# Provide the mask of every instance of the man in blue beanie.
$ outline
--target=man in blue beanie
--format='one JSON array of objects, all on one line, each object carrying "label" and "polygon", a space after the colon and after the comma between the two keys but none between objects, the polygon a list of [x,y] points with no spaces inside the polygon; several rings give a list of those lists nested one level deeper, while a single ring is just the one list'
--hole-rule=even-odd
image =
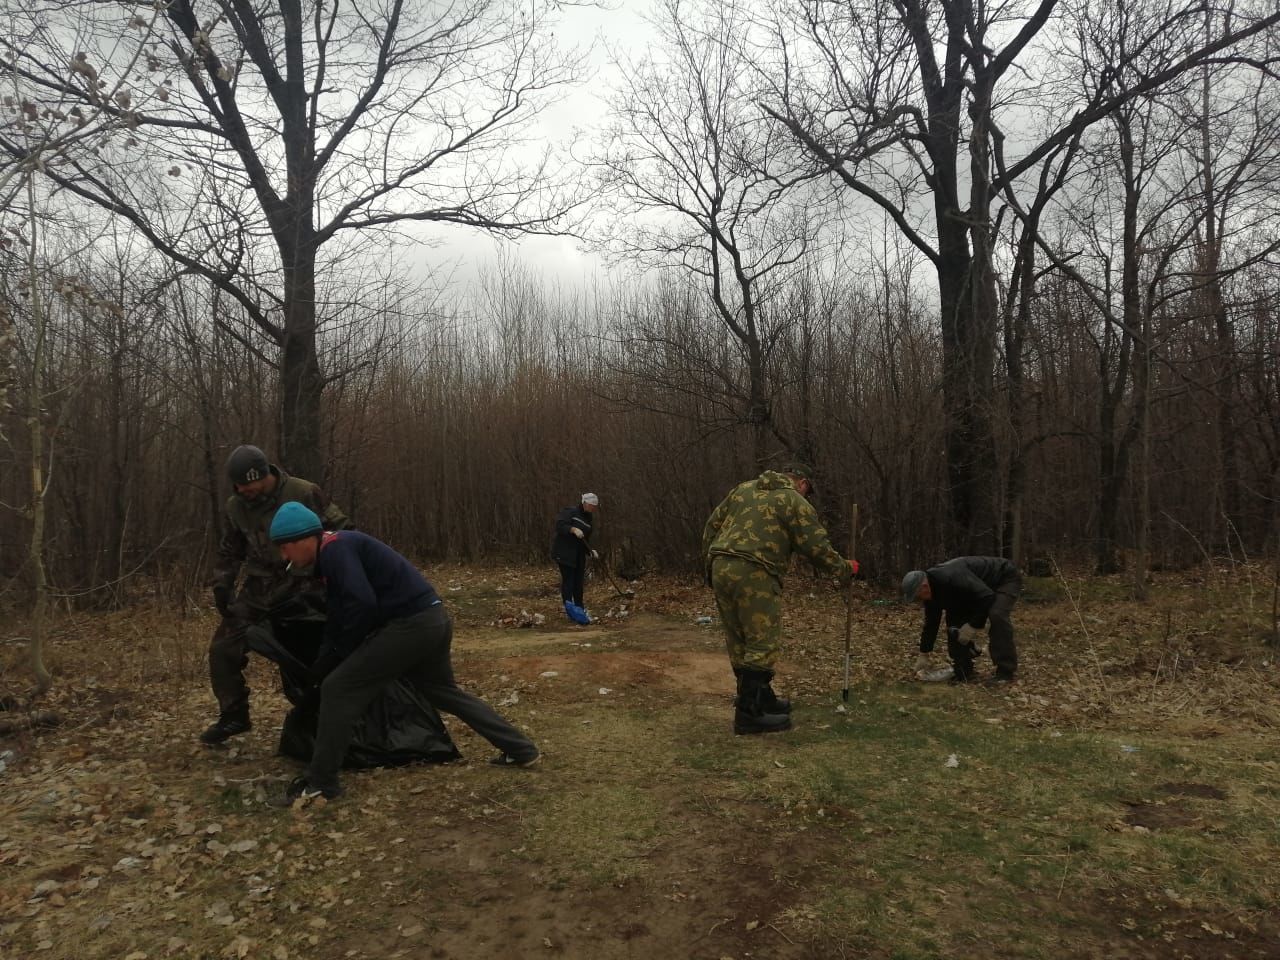
[{"label": "man in blue beanie", "polygon": [[318,516],[300,503],[287,503],[276,512],[269,534],[292,569],[308,570],[325,583],[327,604],[326,636],[311,672],[311,682],[320,689],[320,708],[314,752],[305,775],[291,782],[284,799],[336,798],[342,794],[338,773],[356,722],[386,683],[407,677],[437,709],[455,715],[502,751],[490,761],[494,765],[529,767],[541,758],[535,744],[482,700],[457,686],[451,663],[452,623],[435,589],[409,561],[379,540],[357,531],[325,532]]}]

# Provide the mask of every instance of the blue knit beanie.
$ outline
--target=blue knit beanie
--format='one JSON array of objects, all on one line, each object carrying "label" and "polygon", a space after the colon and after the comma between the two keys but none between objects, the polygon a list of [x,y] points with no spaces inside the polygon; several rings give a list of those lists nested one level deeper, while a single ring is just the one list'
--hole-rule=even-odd
[{"label": "blue knit beanie", "polygon": [[303,504],[295,501],[290,501],[283,504],[276,512],[270,526],[270,539],[276,543],[291,542],[321,533],[322,525],[318,516]]}]

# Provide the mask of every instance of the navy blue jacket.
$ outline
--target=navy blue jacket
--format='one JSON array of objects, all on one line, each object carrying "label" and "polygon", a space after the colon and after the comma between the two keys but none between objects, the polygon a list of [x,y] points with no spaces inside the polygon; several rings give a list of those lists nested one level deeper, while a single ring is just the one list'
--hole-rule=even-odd
[{"label": "navy blue jacket", "polygon": [[371,633],[390,621],[414,615],[441,601],[433,586],[409,561],[381,541],[359,531],[345,530],[323,534],[314,572],[325,584],[327,603],[326,633],[323,646],[345,657]]}]

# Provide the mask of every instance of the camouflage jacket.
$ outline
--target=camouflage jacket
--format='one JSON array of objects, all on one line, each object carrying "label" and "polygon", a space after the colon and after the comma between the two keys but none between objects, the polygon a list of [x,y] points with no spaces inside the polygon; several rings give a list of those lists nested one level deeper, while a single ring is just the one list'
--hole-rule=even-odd
[{"label": "camouflage jacket", "polygon": [[850,565],[834,548],[812,505],[797,491],[788,475],[768,470],[758,478],[738,485],[716,508],[703,529],[702,552],[708,576],[713,558],[720,555],[740,558],[759,564],[778,578],[785,574],[793,551],[808,559],[822,573],[847,583],[851,577]]},{"label": "camouflage jacket", "polygon": [[348,519],[318,486],[306,480],[290,476],[274,464],[270,468],[278,482],[270,494],[251,501],[233,493],[226,502],[222,532],[211,585],[233,591],[242,567],[246,578],[243,600],[260,613],[265,612],[290,595],[311,588],[307,578],[292,576],[287,572],[278,547],[269,540],[270,524],[279,506],[288,501],[299,501],[319,515],[326,530],[346,529],[349,525]]}]

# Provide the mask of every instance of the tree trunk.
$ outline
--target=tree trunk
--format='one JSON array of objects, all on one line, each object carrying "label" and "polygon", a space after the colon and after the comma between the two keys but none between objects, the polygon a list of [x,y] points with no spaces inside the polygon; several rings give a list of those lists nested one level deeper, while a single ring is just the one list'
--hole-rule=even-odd
[{"label": "tree trunk", "polygon": [[32,699],[43,695],[51,686],[52,678],[44,662],[44,648],[49,600],[49,587],[44,559],[46,511],[42,408],[46,324],[40,287],[41,275],[37,261],[38,244],[34,170],[28,170],[26,186],[29,222],[28,277],[34,336],[31,376],[27,399],[27,420],[30,436],[29,476],[31,497],[29,511],[32,525],[27,557],[33,575],[34,599],[31,617],[29,648],[29,664],[35,680]]},{"label": "tree trunk", "polygon": [[317,354],[315,299],[315,248],[309,244],[299,248],[285,270],[285,336],[281,351],[280,370],[281,396],[281,462],[289,472],[316,482],[323,482],[320,448],[321,430],[321,400],[323,385]]}]

